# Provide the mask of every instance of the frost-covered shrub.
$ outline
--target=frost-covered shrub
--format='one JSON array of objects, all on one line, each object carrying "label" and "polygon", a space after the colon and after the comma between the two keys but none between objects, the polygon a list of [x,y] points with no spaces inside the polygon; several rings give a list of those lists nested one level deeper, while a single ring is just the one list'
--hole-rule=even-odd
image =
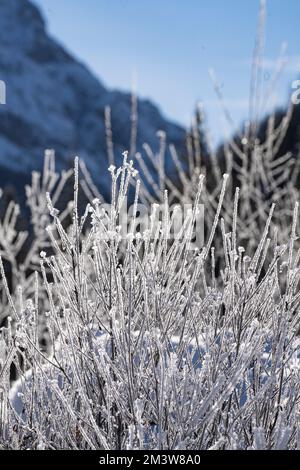
[{"label": "frost-covered shrub", "polygon": [[[28,233],[17,230],[19,207],[11,201],[0,223],[0,449],[300,449],[299,409],[300,391],[300,292],[300,249],[297,231],[300,159],[298,155],[281,153],[281,145],[288,130],[293,106],[278,123],[273,113],[269,118],[264,138],[260,138],[258,117],[273,90],[261,94],[264,2],[262,2],[258,40],[253,63],[249,121],[235,138],[228,138],[218,155],[214,150],[209,137],[196,119],[187,135],[187,155],[180,156],[170,146],[170,154],[178,175],[172,179],[166,170],[166,140],[163,131],[158,134],[160,143],[157,155],[145,144],[143,154],[136,153],[137,102],[134,98],[130,153],[136,162],[127,162],[126,154],[122,168],[115,169],[110,112],[106,110],[107,143],[112,183],[111,205],[106,207],[83,161],[75,160],[74,195],[63,204],[67,191],[62,192],[73,171],[56,174],[53,151],[46,151],[43,175],[33,173],[31,186],[25,189],[33,227]],[[174,217],[173,203],[190,206],[175,238],[170,236]],[[127,206],[126,196],[133,190],[135,194],[128,231],[123,233],[120,215]],[[138,225],[140,201],[150,217],[147,229]],[[196,230],[204,228],[204,245],[191,249]],[[83,212],[78,197],[79,187],[90,202]],[[204,205],[203,227],[197,224],[199,203]],[[157,203],[162,205],[161,218],[157,219]],[[216,90],[222,104],[222,93],[215,81]],[[12,381],[12,368],[19,380]],[[140,181],[133,166],[139,169]]]},{"label": "frost-covered shrub", "polygon": [[[139,194],[144,192],[131,162],[127,164],[126,155],[122,169],[110,168],[112,180],[112,203],[109,210],[102,210],[100,199],[92,200],[81,218],[78,212],[79,165],[76,159],[72,225],[65,228],[49,194],[46,201],[51,224],[45,228],[52,245],[40,252],[40,268],[30,275],[31,291],[21,286],[12,293],[6,283],[3,266],[0,262],[5,303],[9,318],[6,326],[1,331],[0,446],[4,448],[99,449],[299,449],[299,400],[300,396],[299,327],[299,289],[300,271],[297,235],[298,204],[294,206],[289,232],[284,241],[270,235],[274,228],[272,218],[275,208],[271,206],[259,241],[245,248],[240,246],[239,215],[243,209],[239,190],[235,191],[231,218],[222,219],[229,177],[223,177],[214,216],[202,249],[190,250],[198,203],[204,190],[204,177],[199,177],[192,210],[187,213],[180,236],[170,239],[171,222],[168,194],[164,193],[164,210],[162,220],[144,231],[139,232],[136,223]],[[136,193],[128,234],[123,236],[119,225],[119,217],[130,183],[135,181]],[[44,318],[49,346],[47,351],[42,350],[39,341],[38,317]],[[216,272],[214,239],[223,239],[220,273]],[[11,388],[9,370],[14,361],[21,377]]]}]

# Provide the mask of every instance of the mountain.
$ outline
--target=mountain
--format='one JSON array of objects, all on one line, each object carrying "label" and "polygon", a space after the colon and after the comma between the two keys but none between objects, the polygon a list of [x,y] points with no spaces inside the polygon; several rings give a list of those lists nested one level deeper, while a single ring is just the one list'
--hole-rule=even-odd
[{"label": "mountain", "polygon": [[[0,104],[0,187],[8,183],[16,184],[26,179],[32,170],[42,168],[44,148],[55,148],[58,168],[69,167],[76,153],[84,160],[104,195],[108,190],[109,183],[107,175],[108,160],[105,139],[104,112],[105,106],[110,106],[115,154],[121,159],[122,150],[129,149],[131,121],[131,94],[108,89],[97,79],[85,65],[77,60],[48,34],[46,24],[38,8],[30,0],[0,0],[0,78],[6,85],[6,104]],[[167,121],[161,114],[156,106],[147,100],[137,100],[138,118],[137,149],[141,149],[145,141],[155,150],[158,145],[157,131],[162,130],[167,133],[168,141],[174,143],[179,149],[183,147],[185,131],[179,126]]]}]

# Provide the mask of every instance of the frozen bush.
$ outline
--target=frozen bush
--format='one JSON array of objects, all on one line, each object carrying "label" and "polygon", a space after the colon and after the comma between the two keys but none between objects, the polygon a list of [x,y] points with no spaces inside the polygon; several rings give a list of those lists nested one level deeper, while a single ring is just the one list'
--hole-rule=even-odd
[{"label": "frozen bush", "polygon": [[[250,119],[237,137],[227,139],[220,159],[213,149],[208,134],[199,129],[195,121],[188,136],[186,160],[178,156],[173,145],[169,150],[178,174],[177,180],[171,179],[165,170],[166,138],[162,131],[158,136],[160,143],[157,155],[145,144],[143,154],[135,153],[136,119],[131,133],[130,152],[141,175],[139,180],[132,161],[128,162],[126,153],[122,168],[115,168],[109,108],[106,112],[107,143],[112,183],[111,204],[106,206],[83,162],[76,159],[74,170],[74,197],[62,211],[59,205],[60,195],[72,171],[59,175],[55,172],[53,151],[46,151],[44,174],[34,173],[26,194],[31,213],[33,237],[16,229],[19,208],[12,201],[0,225],[0,449],[7,449],[264,449],[300,449],[299,409],[300,393],[300,293],[300,249],[297,231],[299,191],[297,184],[300,166],[296,155],[280,154],[280,147],[288,128],[293,109],[277,124],[273,114],[269,118],[265,139],[258,140],[258,111],[263,109],[259,96],[261,73],[261,43],[257,41],[258,56],[253,61],[254,88],[250,101]],[[191,249],[197,229],[199,204],[204,204],[204,244]],[[189,207],[176,238],[170,236],[175,216],[174,203],[182,210],[186,203]],[[135,193],[127,233],[123,232],[122,211],[128,214],[127,197],[133,188]],[[145,228],[139,222],[140,202],[149,216],[150,224]],[[80,205],[79,187],[90,201],[84,211]],[[12,367],[19,379],[12,384]],[[26,246],[27,251],[20,260],[20,250]],[[208,151],[203,154],[203,138]],[[265,6],[262,1],[261,25]],[[214,78],[217,94],[222,97]]]},{"label": "frozen bush", "polygon": [[[130,181],[136,180],[136,172],[125,156],[122,169],[111,168],[112,186],[112,203],[109,211],[102,211],[99,199],[92,201],[81,218],[78,213],[79,164],[76,159],[72,226],[64,228],[51,196],[47,194],[47,205],[52,220],[46,230],[51,243],[51,251],[46,247],[40,254],[40,267],[33,276],[31,293],[19,287],[16,293],[9,291],[1,262],[1,275],[11,321],[1,330],[1,417],[0,444],[2,448],[139,449],[299,449],[299,287],[300,272],[297,234],[298,204],[294,207],[290,232],[284,244],[270,236],[274,206],[270,208],[260,240],[252,247],[240,248],[239,230],[240,192],[236,190],[229,232],[219,217],[225,202],[228,177],[224,177],[208,239],[201,250],[189,250],[195,222],[195,211],[191,211],[184,222],[181,237],[169,239],[170,223],[168,197],[164,197],[165,214],[159,228],[139,233],[132,222],[125,240],[120,234],[118,217],[125,200]],[[224,240],[221,275],[214,272],[214,240],[219,226]],[[39,342],[38,319],[44,316],[51,347],[48,352],[42,351]],[[21,376],[11,389],[8,370],[13,361]],[[205,182],[200,176],[194,204],[199,203]],[[133,217],[134,221],[141,186],[137,180]]]}]

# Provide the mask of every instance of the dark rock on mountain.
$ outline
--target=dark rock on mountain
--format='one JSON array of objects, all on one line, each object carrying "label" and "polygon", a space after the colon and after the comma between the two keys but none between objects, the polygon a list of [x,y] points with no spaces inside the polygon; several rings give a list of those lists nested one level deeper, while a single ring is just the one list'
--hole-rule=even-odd
[{"label": "dark rock on mountain", "polygon": [[[122,151],[129,149],[130,131],[131,95],[106,89],[86,66],[76,60],[56,41],[48,35],[44,19],[36,6],[28,0],[0,0],[0,79],[6,83],[6,104],[0,106],[0,187],[4,185],[14,174],[23,175],[24,181],[29,178],[31,170],[42,168],[44,148],[53,148],[56,152],[58,168],[69,167],[76,153],[85,160],[87,167],[92,173],[103,194],[108,191],[109,183],[107,176],[108,162],[105,139],[104,112],[105,106],[111,107],[115,155],[121,160]],[[174,143],[179,149],[183,148],[185,132],[182,128],[165,120],[159,111],[149,100],[138,100],[138,122],[137,149],[141,149],[143,143],[147,141],[154,150],[158,147],[157,130],[163,130],[167,133],[168,141]]]}]

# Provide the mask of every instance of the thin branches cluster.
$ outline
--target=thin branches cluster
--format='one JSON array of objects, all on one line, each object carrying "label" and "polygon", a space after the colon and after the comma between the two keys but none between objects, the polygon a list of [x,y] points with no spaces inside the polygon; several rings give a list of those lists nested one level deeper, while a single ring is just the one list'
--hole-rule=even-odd
[{"label": "thin branches cluster", "polygon": [[[298,238],[300,156],[281,150],[294,110],[292,105],[280,122],[273,113],[269,117],[264,138],[259,138],[259,116],[271,95],[282,65],[281,59],[269,88],[262,94],[262,66],[265,6],[262,1],[251,78],[249,121],[235,137],[227,139],[220,154],[215,151],[208,133],[200,126],[202,109],[198,108],[186,141],[186,155],[178,155],[173,145],[168,148],[165,132],[158,133],[159,144],[157,153],[145,144],[142,153],[137,151],[138,101],[133,93],[129,154],[125,153],[122,166],[116,167],[110,109],[105,110],[106,135],[111,185],[111,202],[104,201],[83,161],[75,159],[74,170],[56,173],[53,151],[46,151],[43,174],[35,172],[26,191],[31,223],[30,231],[19,230],[20,208],[11,200],[0,222],[0,449],[156,449],[163,450],[186,449],[300,449],[300,246]],[[229,112],[225,107],[221,88],[212,72],[213,82],[228,124],[233,124]],[[132,200],[129,222],[124,233],[120,219]],[[185,215],[174,238],[171,234],[178,210]],[[140,223],[140,203],[149,214],[149,222],[146,228]],[[202,245],[193,243],[199,230],[203,231]],[[203,225],[199,227],[199,207],[205,207],[200,219]]]},{"label": "thin branches cluster", "polygon": [[[75,196],[60,213],[56,206],[60,193],[70,174],[55,174],[53,154],[46,152],[44,175],[34,174],[26,195],[32,214],[33,236],[26,256],[19,263],[18,254],[28,234],[16,230],[18,206],[11,202],[0,225],[1,251],[0,410],[0,449],[300,449],[299,406],[300,395],[299,318],[300,253],[297,234],[298,192],[293,177],[297,171],[297,162],[290,163],[290,155],[277,158],[276,148],[286,128],[287,119],[275,130],[271,125],[267,142],[248,145],[244,137],[242,149],[231,141],[226,152],[226,175],[212,154],[212,168],[200,162],[195,141],[187,172],[173,148],[171,151],[184,189],[181,193],[164,172],[162,133],[159,155],[147,152],[158,172],[158,178],[152,176],[138,154],[143,181],[126,154],[121,168],[110,167],[112,190],[110,210],[104,210],[84,165],[76,157],[73,175]],[[170,205],[175,199],[179,205],[189,202],[193,205],[183,222],[181,233],[173,240],[169,235],[172,224]],[[140,232],[137,222],[139,200],[149,207],[150,220],[155,220],[156,202],[163,202],[162,220]],[[201,248],[190,250],[199,202],[205,205],[205,242]],[[132,215],[126,239],[120,235],[118,217],[131,187],[135,190]],[[91,198],[84,211],[80,211],[79,187],[85,188]],[[17,382],[11,379],[12,365],[18,377]],[[239,180],[239,188],[232,187]]]}]

